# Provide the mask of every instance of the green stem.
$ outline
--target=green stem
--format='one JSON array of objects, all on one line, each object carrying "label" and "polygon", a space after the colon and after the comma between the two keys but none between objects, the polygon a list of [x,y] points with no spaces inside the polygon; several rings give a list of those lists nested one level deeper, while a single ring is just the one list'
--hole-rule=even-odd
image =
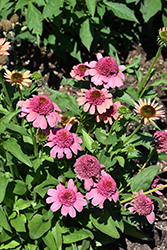
[{"label": "green stem", "polygon": [[38,148],[36,143],[36,139],[32,130],[32,128],[30,124],[29,125],[29,126],[32,138],[34,149],[34,153],[35,157],[38,157]]},{"label": "green stem", "polygon": [[23,98],[20,87],[18,86],[19,93],[21,98],[22,101],[23,99]]},{"label": "green stem", "polygon": [[[110,136],[117,122],[121,115],[119,115],[112,125],[108,134],[108,138]],[[106,145],[106,149],[105,150],[107,151],[109,145]]]},{"label": "green stem", "polygon": [[148,71],[143,81],[139,87],[137,93],[139,94],[145,83],[152,70],[155,63],[162,50],[163,46],[160,46],[154,59],[149,70]]},{"label": "green stem", "polygon": [[140,124],[138,126],[128,138],[124,141],[122,146],[128,142],[134,135],[134,134],[138,133],[137,132],[141,127],[144,123],[144,119],[142,119]]}]

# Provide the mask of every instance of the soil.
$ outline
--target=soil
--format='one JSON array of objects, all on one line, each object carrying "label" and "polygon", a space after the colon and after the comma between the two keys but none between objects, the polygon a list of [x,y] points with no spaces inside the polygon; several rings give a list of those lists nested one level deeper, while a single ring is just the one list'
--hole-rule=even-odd
[{"label": "soil", "polygon": [[[10,61],[11,67],[13,66],[16,59],[18,60],[18,65],[23,66],[31,71],[40,71],[44,79],[44,86],[49,87],[74,96],[76,95],[76,90],[70,87],[61,84],[62,77],[64,76],[68,79],[70,79],[69,73],[74,65],[78,64],[78,61],[70,57],[68,58],[66,63],[61,59],[56,57],[56,52],[55,54],[48,52],[44,45],[39,48],[36,44],[24,43],[20,47],[15,49],[11,57],[15,59]],[[165,191],[163,191],[163,196],[158,196],[163,202],[163,208],[161,212],[157,206],[156,211],[156,217],[154,226],[150,225],[139,229],[153,239],[152,241],[139,240],[139,239],[128,236],[120,239],[109,245],[97,248],[100,250],[151,250],[149,249],[158,250],[163,250],[167,249],[167,195]],[[121,51],[117,52],[121,59],[121,64],[130,64],[135,57],[141,55],[140,65],[143,75],[145,76],[153,60],[158,48],[157,44],[151,41],[142,39],[141,43],[133,44],[131,49],[125,57],[121,56]],[[165,60],[167,57],[167,51],[165,48],[160,55],[154,67],[157,71],[156,75],[151,79],[150,83],[151,83],[158,79],[160,74],[167,73],[167,61]],[[167,97],[160,86],[155,87],[155,88],[159,102],[163,105],[167,115]],[[167,162],[159,161],[161,168],[161,172],[160,177],[161,183],[167,183]],[[138,85],[136,80],[126,73],[124,86],[132,86],[136,90]],[[167,129],[167,116],[159,121],[159,126],[162,130]],[[49,94],[42,86],[38,93],[49,95]],[[154,127],[149,125],[146,129],[154,131]],[[130,129],[134,130],[135,123],[130,124]],[[95,58],[94,53],[91,58]]]}]

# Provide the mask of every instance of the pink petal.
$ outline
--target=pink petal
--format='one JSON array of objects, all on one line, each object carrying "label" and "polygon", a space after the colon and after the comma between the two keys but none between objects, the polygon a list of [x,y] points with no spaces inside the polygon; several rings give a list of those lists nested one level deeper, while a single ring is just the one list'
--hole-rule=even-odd
[{"label": "pink petal", "polygon": [[47,114],[47,119],[50,126],[50,127],[54,127],[56,122],[55,120],[55,116],[54,118],[53,116],[49,114],[48,116]]},{"label": "pink petal", "polygon": [[85,190],[89,191],[90,189],[94,184],[93,179],[91,178],[85,178],[84,181],[84,186]]},{"label": "pink petal", "polygon": [[39,115],[35,112],[32,112],[28,114],[26,118],[28,122],[31,122],[35,120]]},{"label": "pink petal", "polygon": [[72,124],[70,123],[66,125],[65,128],[65,130],[66,128],[69,132],[72,127]]},{"label": "pink petal", "polygon": [[117,202],[119,198],[119,194],[117,190],[113,196],[112,194],[112,197],[115,203]]},{"label": "pink petal", "polygon": [[73,206],[70,206],[69,209],[69,214],[72,218],[76,217],[76,211]]},{"label": "pink petal", "polygon": [[53,212],[57,211],[61,206],[62,204],[58,201],[57,201],[53,203],[50,208]]},{"label": "pink petal", "polygon": [[36,127],[40,127],[40,116],[39,114],[35,120],[34,119],[33,126]]},{"label": "pink petal", "polygon": [[67,215],[69,211],[69,207],[68,207],[64,205],[63,205],[61,209],[61,213],[64,217],[65,216]]},{"label": "pink petal", "polygon": [[89,113],[93,115],[95,112],[95,107],[92,103],[91,109],[90,107]]},{"label": "pink petal", "polygon": [[68,148],[64,148],[64,153],[65,151],[66,157],[67,159],[71,159],[72,158],[72,154],[70,149]]},{"label": "pink petal", "polygon": [[56,196],[56,198],[58,193],[56,189],[49,189],[47,192],[48,195],[52,196]]},{"label": "pink petal", "polygon": [[48,197],[46,200],[46,202],[47,204],[52,203],[57,201],[57,197]]},{"label": "pink petal", "polygon": [[69,189],[73,189],[75,185],[74,184],[73,179],[70,179],[68,182],[67,188],[68,187]]},{"label": "pink petal", "polygon": [[53,142],[49,142],[45,144],[44,147],[46,146],[51,147],[53,147],[55,144]]},{"label": "pink petal", "polygon": [[101,53],[97,53],[96,58],[97,56],[97,58],[99,61],[102,57],[103,59],[103,57]]},{"label": "pink petal", "polygon": [[77,98],[77,101],[79,106],[83,105],[86,101],[86,98],[84,97],[81,97]]},{"label": "pink petal", "polygon": [[90,103],[86,103],[84,106],[83,111],[86,112],[87,112],[90,106]]},{"label": "pink petal", "polygon": [[45,117],[43,116],[45,115],[41,115],[40,118],[40,128],[42,129],[46,129],[47,127],[47,122]]},{"label": "pink petal", "polygon": [[152,224],[153,223],[155,219],[155,215],[153,211],[148,215],[146,217],[147,219],[150,224]]},{"label": "pink petal", "polygon": [[86,194],[86,199],[90,200],[92,198],[97,194],[97,188],[93,188],[91,191]]},{"label": "pink petal", "polygon": [[95,206],[97,206],[103,199],[102,195],[97,193],[92,200],[92,204]]},{"label": "pink petal", "polygon": [[61,110],[58,106],[57,104],[53,103],[54,106],[54,110],[61,112]]},{"label": "pink petal", "polygon": [[127,68],[123,65],[119,65],[119,70],[123,70]]},{"label": "pink petal", "polygon": [[50,152],[50,156],[53,158],[55,158],[57,153],[59,149],[56,145],[55,147],[52,148]]}]

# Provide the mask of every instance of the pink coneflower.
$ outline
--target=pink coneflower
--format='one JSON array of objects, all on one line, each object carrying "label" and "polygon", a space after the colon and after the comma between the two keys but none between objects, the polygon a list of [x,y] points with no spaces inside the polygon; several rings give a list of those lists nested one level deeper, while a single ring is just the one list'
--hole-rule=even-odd
[{"label": "pink coneflower", "polygon": [[73,180],[71,178],[68,182],[67,187],[66,189],[61,183],[57,185],[56,189],[49,189],[47,193],[47,194],[51,196],[46,199],[46,203],[51,204],[49,203],[53,203],[50,208],[53,212],[57,211],[62,205],[61,211],[61,215],[66,216],[68,213],[72,218],[76,217],[76,209],[79,213],[80,212],[83,210],[83,206],[85,206],[87,205],[87,201],[85,200],[83,195],[79,192],[77,192],[77,188],[74,184]]},{"label": "pink coneflower", "polygon": [[0,38],[0,55],[8,55],[10,54],[6,51],[11,47],[10,42],[5,42],[6,40],[6,38]]},{"label": "pink coneflower", "polygon": [[144,195],[143,190],[140,190],[140,193],[134,192],[132,193],[138,197],[131,196],[134,198],[131,202],[126,203],[124,207],[126,211],[126,207],[127,205],[131,205],[132,206],[127,209],[131,212],[137,213],[139,213],[137,214],[146,216],[147,219],[150,224],[154,223],[155,215],[153,211],[154,209],[154,205],[153,205],[151,200],[148,196]]},{"label": "pink coneflower", "polygon": [[77,97],[78,105],[80,106],[84,104],[85,104],[83,110],[85,112],[87,112],[89,109],[89,113],[93,115],[96,111],[96,108],[99,114],[106,112],[107,109],[113,104],[112,99],[112,94],[108,92],[106,88],[101,89],[101,90],[94,87],[93,87],[88,90],[86,89],[81,89],[82,92],[79,92],[78,95],[82,96],[78,98]]},{"label": "pink coneflower", "polygon": [[[159,176],[158,175],[156,176],[155,177],[152,182],[150,188],[151,189],[155,189],[155,188],[163,186],[163,184],[158,184],[159,180]],[[162,188],[153,192],[157,193],[159,195],[163,195],[163,193],[158,190],[162,190],[165,188]],[[152,194],[151,192],[150,194]]]},{"label": "pink coneflower", "polygon": [[96,120],[98,122],[100,122],[103,118],[103,121],[105,124],[109,122],[109,123],[111,126],[113,122],[112,118],[114,118],[116,120],[118,118],[119,114],[117,111],[118,109],[121,105],[122,104],[118,101],[114,103],[113,104],[109,109],[107,109],[105,113],[99,114],[97,115]]},{"label": "pink coneflower", "polygon": [[167,153],[167,131],[156,131],[158,132],[154,133],[153,137],[155,138],[155,141],[154,141],[150,144],[153,145],[156,149],[158,153],[164,152]]},{"label": "pink coneflower", "polygon": [[54,127],[57,122],[61,122],[61,118],[60,115],[54,110],[61,112],[60,108],[54,103],[50,100],[50,98],[44,95],[36,95],[38,96],[33,96],[33,98],[28,99],[25,101],[20,101],[16,104],[20,107],[21,107],[21,113],[20,117],[28,116],[26,118],[28,122],[33,122],[33,126],[36,127],[38,127],[42,129],[46,129],[47,127],[47,121],[50,127]]},{"label": "pink coneflower", "polygon": [[87,62],[83,63],[81,63],[77,65],[73,66],[73,68],[71,72],[70,73],[71,77],[75,78],[77,80],[83,80],[85,76],[85,72],[89,69],[91,68],[89,67]]},{"label": "pink coneflower", "polygon": [[6,71],[6,73],[4,73],[4,77],[6,78],[6,81],[12,83],[12,86],[17,85],[18,85],[20,89],[23,89],[22,85],[27,86],[25,87],[30,87],[32,82],[32,80],[28,78],[31,77],[30,71],[29,70],[24,73],[16,72],[14,69],[12,72],[7,69],[5,69]]},{"label": "pink coneflower", "polygon": [[165,111],[163,110],[158,110],[160,109],[164,106],[160,105],[159,107],[157,102],[155,105],[155,100],[151,103],[150,97],[147,104],[147,100],[146,102],[145,98],[143,102],[140,98],[139,100],[139,104],[135,103],[135,109],[134,111],[139,114],[144,118],[144,124],[146,124],[148,120],[151,122],[155,120],[160,119],[160,117],[165,117]]},{"label": "pink coneflower", "polygon": [[50,156],[53,158],[55,158],[58,153],[58,158],[63,158],[64,154],[65,154],[67,159],[73,158],[72,157],[72,152],[77,155],[78,154],[78,150],[82,150],[82,147],[78,144],[81,143],[82,143],[82,139],[78,137],[75,133],[71,133],[69,130],[71,129],[72,125],[73,124],[67,124],[65,128],[63,129],[59,128],[51,130],[50,131],[50,132],[48,140],[49,141],[45,146],[53,147],[50,152]]},{"label": "pink coneflower", "polygon": [[109,199],[110,202],[113,199],[115,203],[118,201],[119,195],[118,191],[116,189],[116,183],[114,179],[108,174],[103,170],[101,172],[102,177],[101,178],[97,184],[95,184],[95,188],[94,188],[89,192],[86,195],[87,200],[92,199],[92,205],[96,206],[99,205],[99,208],[103,209],[103,204],[106,199]]},{"label": "pink coneflower", "polygon": [[95,178],[95,179],[100,177],[101,168],[105,168],[104,165],[100,164],[97,158],[91,155],[86,154],[81,156],[76,160],[76,161],[74,165],[74,171],[78,174],[77,176],[80,180],[84,180],[84,186],[87,191],[91,190],[90,189],[94,184],[93,178]]},{"label": "pink coneflower", "polygon": [[103,57],[101,53],[97,53],[97,57],[98,61],[93,61],[89,63],[89,67],[92,69],[88,69],[85,73],[85,75],[90,75],[92,76],[91,81],[92,82],[96,85],[100,85],[104,84],[104,87],[108,89],[109,88],[115,88],[116,86],[119,87],[122,85],[123,85],[124,75],[120,70],[124,70],[126,66],[122,65],[118,66],[118,65],[115,59],[114,58],[109,56]]}]

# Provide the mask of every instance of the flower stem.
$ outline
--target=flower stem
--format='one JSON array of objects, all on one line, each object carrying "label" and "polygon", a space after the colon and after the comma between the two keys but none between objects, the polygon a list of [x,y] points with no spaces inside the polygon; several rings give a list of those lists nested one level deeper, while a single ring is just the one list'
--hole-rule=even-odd
[{"label": "flower stem", "polygon": [[34,149],[34,154],[36,158],[38,155],[38,148],[36,143],[36,139],[32,130],[32,128],[30,124],[29,125],[29,126],[32,138]]},{"label": "flower stem", "polygon": [[[152,70],[155,63],[162,50],[163,46],[160,46],[154,59],[150,67],[150,68],[147,73],[143,81],[139,87],[137,93],[139,94],[145,83]],[[142,92],[142,96],[143,94],[145,92]],[[141,98],[141,95],[140,96]]]},{"label": "flower stem", "polygon": [[144,119],[142,119],[140,124],[138,126],[128,138],[124,141],[122,146],[125,144],[134,136],[144,123]]},{"label": "flower stem", "polygon": [[21,99],[22,100],[23,100],[23,96],[21,92],[21,88],[20,90],[19,85],[18,87],[19,92]]}]

